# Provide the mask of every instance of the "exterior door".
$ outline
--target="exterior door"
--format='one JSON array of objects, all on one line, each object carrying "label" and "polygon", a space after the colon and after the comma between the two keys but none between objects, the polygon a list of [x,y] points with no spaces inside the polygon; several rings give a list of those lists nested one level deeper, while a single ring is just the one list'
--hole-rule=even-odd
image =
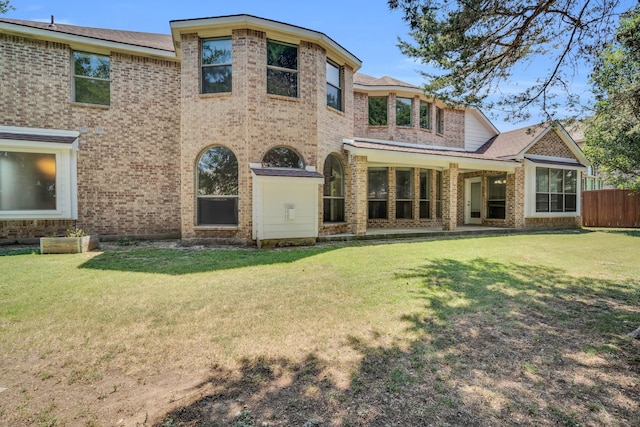
[{"label": "exterior door", "polygon": [[482,224],[481,214],[482,200],[481,193],[481,177],[465,178],[465,224]]}]

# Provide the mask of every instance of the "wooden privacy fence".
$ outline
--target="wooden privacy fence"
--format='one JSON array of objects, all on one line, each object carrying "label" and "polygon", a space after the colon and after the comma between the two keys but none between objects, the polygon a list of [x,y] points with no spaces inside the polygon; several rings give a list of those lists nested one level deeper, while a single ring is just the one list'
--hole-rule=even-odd
[{"label": "wooden privacy fence", "polygon": [[590,227],[623,227],[640,228],[640,192],[635,192],[628,190],[608,190],[582,191],[582,218],[583,226]]}]

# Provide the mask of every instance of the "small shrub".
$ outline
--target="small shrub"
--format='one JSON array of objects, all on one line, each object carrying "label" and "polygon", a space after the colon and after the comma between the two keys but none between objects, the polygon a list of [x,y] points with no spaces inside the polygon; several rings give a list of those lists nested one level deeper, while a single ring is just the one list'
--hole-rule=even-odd
[{"label": "small shrub", "polygon": [[67,229],[66,232],[66,236],[69,237],[83,237],[88,235],[90,234],[86,232],[82,229],[76,228],[72,228],[74,229]]}]

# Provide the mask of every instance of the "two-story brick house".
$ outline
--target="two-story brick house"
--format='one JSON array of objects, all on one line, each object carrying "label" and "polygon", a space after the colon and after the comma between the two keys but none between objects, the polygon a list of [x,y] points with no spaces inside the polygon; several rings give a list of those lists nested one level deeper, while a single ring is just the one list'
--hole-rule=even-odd
[{"label": "two-story brick house", "polygon": [[451,108],[436,100],[427,99],[418,87],[387,77],[379,79],[357,73],[361,60],[323,33],[248,15],[171,21],[171,36],[23,21],[0,18],[0,241],[15,241],[56,233],[75,226],[107,236],[181,236],[184,240],[219,239],[238,241],[314,241],[318,236],[341,233],[365,234],[371,228],[442,228],[450,230],[466,223],[515,228],[572,227],[580,224],[580,176],[588,162],[563,128],[557,125],[500,133],[478,109]]}]

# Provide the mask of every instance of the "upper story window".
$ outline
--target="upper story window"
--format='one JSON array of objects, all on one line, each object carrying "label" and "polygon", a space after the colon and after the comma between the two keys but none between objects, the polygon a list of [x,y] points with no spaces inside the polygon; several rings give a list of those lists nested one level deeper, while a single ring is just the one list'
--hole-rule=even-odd
[{"label": "upper story window", "polygon": [[232,92],[232,42],[230,38],[223,39],[211,39],[203,40],[201,46],[201,63],[202,71],[201,90],[203,94],[212,93]]},{"label": "upper story window", "polygon": [[216,146],[203,153],[198,162],[197,177],[197,225],[238,225],[238,163],[236,157],[230,149],[222,146]]},{"label": "upper story window", "polygon": [[568,170],[549,168],[536,168],[536,212],[576,212],[577,208],[577,178],[578,172],[575,170]]},{"label": "upper story window", "polygon": [[110,56],[75,51],[73,52],[74,78],[74,94],[73,98],[75,102],[102,105],[110,105]]},{"label": "upper story window", "polygon": [[326,72],[327,84],[326,88],[327,92],[327,105],[337,110],[342,111],[342,79],[340,67],[329,61],[326,62]]},{"label": "upper story window", "polygon": [[387,125],[387,97],[368,97],[368,115],[369,125],[376,126],[383,126]]},{"label": "upper story window", "polygon": [[293,150],[287,147],[279,146],[281,147],[275,147],[269,150],[264,156],[262,162],[263,167],[285,168],[304,169],[304,163],[299,155]]},{"label": "upper story window", "polygon": [[425,129],[432,129],[431,118],[431,110],[432,104],[424,101],[420,101],[420,128]]},{"label": "upper story window", "polygon": [[402,98],[398,97],[396,100],[396,126],[404,126],[408,127],[412,126],[412,99],[408,98]]},{"label": "upper story window", "polygon": [[267,93],[272,94],[290,97],[298,97],[298,46],[272,41],[267,41]]},{"label": "upper story window", "polygon": [[445,133],[444,132],[444,111],[442,108],[436,107],[436,118],[435,116],[436,124],[436,133],[441,134]]}]

